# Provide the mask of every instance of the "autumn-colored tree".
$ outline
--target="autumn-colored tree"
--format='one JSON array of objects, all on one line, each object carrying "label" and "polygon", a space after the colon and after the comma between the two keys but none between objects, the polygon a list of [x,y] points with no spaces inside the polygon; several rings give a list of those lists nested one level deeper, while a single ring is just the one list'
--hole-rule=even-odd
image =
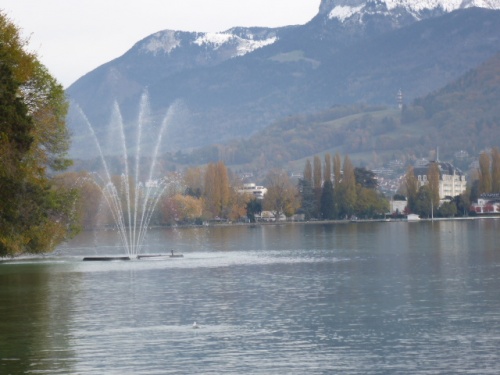
[{"label": "autumn-colored tree", "polygon": [[203,204],[203,200],[187,195],[178,194],[168,198],[162,202],[161,209],[163,216],[163,220],[168,223],[177,222],[191,222],[202,216]]},{"label": "autumn-colored tree", "polygon": [[480,194],[484,194],[491,193],[492,188],[492,184],[490,166],[490,159],[489,155],[485,152],[480,154],[479,161],[479,190]]},{"label": "autumn-colored tree", "polygon": [[414,173],[414,169],[411,165],[407,170],[404,179],[405,192],[407,197],[407,207],[410,212],[415,212],[415,206],[419,187],[417,178],[416,178]]},{"label": "autumn-colored tree", "polygon": [[223,162],[216,163],[210,163],[205,171],[204,184],[204,189],[205,209],[209,217],[213,218],[217,217],[224,218],[228,218],[231,210],[230,204],[231,192],[227,169]]},{"label": "autumn-colored tree", "polygon": [[264,199],[264,207],[265,209],[273,212],[276,219],[278,221],[282,214],[288,217],[292,216],[295,212],[299,205],[297,190],[291,181],[287,173],[281,170],[271,170],[266,177],[268,191]]},{"label": "autumn-colored tree", "polygon": [[37,253],[50,251],[70,233],[73,227],[72,218],[67,211],[75,197],[73,191],[54,184],[47,174],[47,169],[62,170],[70,164],[66,156],[69,145],[69,137],[65,124],[67,105],[62,87],[51,77],[35,55],[26,51],[27,41],[21,39],[19,29],[0,11],[0,205],[0,256],[13,256],[20,253]]},{"label": "autumn-colored tree", "polygon": [[343,166],[343,175],[339,187],[340,192],[339,197],[339,214],[343,217],[347,217],[351,216],[354,212],[356,201],[356,182],[355,178],[354,167],[348,155],[346,155],[344,159]]},{"label": "autumn-colored tree", "polygon": [[500,150],[496,147],[492,149],[491,154],[491,172],[492,188],[492,192],[495,193],[500,193]]},{"label": "autumn-colored tree", "polygon": [[235,221],[247,217],[247,211],[248,203],[255,198],[250,194],[240,194],[236,189],[231,189],[230,194],[231,194],[230,203],[231,210],[229,214],[229,219]]},{"label": "autumn-colored tree", "polygon": [[438,163],[434,162],[430,163],[427,174],[428,184],[431,196],[431,200],[433,207],[433,209],[437,209],[439,206],[440,197],[439,190],[440,172]]},{"label": "autumn-colored tree", "polygon": [[204,178],[202,169],[198,167],[193,167],[188,169],[187,169],[183,175],[184,182],[186,189],[186,194],[196,197],[201,197],[203,193],[203,182]]}]

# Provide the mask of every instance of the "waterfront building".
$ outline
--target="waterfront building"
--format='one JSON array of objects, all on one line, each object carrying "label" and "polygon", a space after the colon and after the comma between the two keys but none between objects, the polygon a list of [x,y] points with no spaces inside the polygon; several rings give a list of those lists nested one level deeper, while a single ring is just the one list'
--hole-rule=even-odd
[{"label": "waterfront building", "polygon": [[447,197],[454,197],[465,192],[467,183],[465,174],[459,169],[455,167],[450,163],[431,161],[424,166],[414,167],[414,174],[417,179],[420,187],[428,184],[428,173],[430,166],[434,163],[438,164],[439,172],[439,196],[441,201]]}]

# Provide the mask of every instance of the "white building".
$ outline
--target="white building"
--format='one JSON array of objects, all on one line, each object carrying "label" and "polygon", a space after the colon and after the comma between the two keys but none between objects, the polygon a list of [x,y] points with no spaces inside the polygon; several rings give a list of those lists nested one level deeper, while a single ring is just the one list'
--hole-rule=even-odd
[{"label": "white building", "polygon": [[248,184],[244,184],[242,188],[237,191],[241,194],[251,194],[257,199],[263,199],[265,195],[267,192],[267,188],[263,187],[264,186],[259,186],[254,183],[246,183]]},{"label": "white building", "polygon": [[478,199],[477,203],[473,203],[470,209],[478,214],[500,214],[500,194],[482,194]]},{"label": "white building", "polygon": [[405,199],[404,201],[398,200],[391,200],[390,203],[390,212],[393,213],[397,213],[402,214],[404,213],[407,206],[407,202]]},{"label": "white building", "polygon": [[447,197],[454,197],[461,194],[466,190],[467,184],[465,174],[460,170],[449,163],[441,162],[435,162],[433,161],[422,167],[415,167],[414,174],[417,179],[420,187],[428,184],[428,172],[429,168],[433,163],[437,163],[439,170],[439,196],[441,200],[445,199]]}]

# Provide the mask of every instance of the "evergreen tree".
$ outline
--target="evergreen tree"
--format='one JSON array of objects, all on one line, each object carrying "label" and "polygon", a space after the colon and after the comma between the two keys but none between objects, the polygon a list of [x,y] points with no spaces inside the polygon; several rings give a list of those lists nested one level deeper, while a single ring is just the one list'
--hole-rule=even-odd
[{"label": "evergreen tree", "polygon": [[246,206],[247,216],[249,218],[250,222],[254,223],[256,222],[255,217],[256,214],[260,214],[262,211],[262,201],[254,198],[248,201]]},{"label": "evergreen tree", "polygon": [[313,160],[313,188],[315,199],[315,212],[314,216],[319,217],[320,215],[321,200],[322,184],[322,171],[321,160],[319,156],[315,156]]},{"label": "evergreen tree", "polygon": [[316,207],[316,203],[313,189],[311,184],[309,180],[304,179],[300,179],[298,183],[298,189],[300,194],[301,200],[300,204],[301,210],[304,215],[306,220],[310,220],[313,216],[315,212]]},{"label": "evergreen tree", "polygon": [[378,182],[373,171],[367,169],[363,167],[357,167],[354,169],[356,184],[360,184],[363,188],[372,189],[376,189],[378,185]]},{"label": "evergreen tree", "polygon": [[333,159],[333,173],[334,179],[333,183],[334,193],[334,218],[339,218],[340,212],[339,214],[340,208],[339,204],[341,193],[340,185],[342,178],[342,162],[339,153],[336,153]]},{"label": "evergreen tree", "polygon": [[321,161],[319,157],[315,156],[313,160],[313,187],[315,190],[319,189],[320,190],[322,186],[322,174]]},{"label": "evergreen tree", "polygon": [[324,180],[327,181],[327,180],[331,181],[332,167],[332,161],[331,156],[328,152],[326,155],[325,153],[325,163],[323,177],[324,175]]},{"label": "evergreen tree", "polygon": [[330,180],[326,180],[323,185],[321,199],[321,208],[320,206],[321,217],[326,220],[330,220],[335,218],[334,202],[333,185]]},{"label": "evergreen tree", "polygon": [[307,158],[306,163],[304,170],[304,180],[308,182],[312,189],[313,184],[313,180],[312,167],[311,163],[309,159],[308,160]]}]

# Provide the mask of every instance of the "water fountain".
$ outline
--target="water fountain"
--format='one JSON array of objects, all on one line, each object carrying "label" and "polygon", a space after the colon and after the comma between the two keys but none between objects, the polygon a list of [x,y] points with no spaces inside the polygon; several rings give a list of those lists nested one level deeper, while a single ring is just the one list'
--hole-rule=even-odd
[{"label": "water fountain", "polygon": [[[113,180],[103,148],[95,132],[94,128],[82,110],[78,108],[79,113],[87,125],[95,142],[103,168],[103,172],[94,174],[94,181],[100,188],[104,199],[110,211],[126,254],[118,257],[85,257],[84,260],[129,260],[148,256],[141,254],[151,218],[159,200],[169,184],[176,181],[169,181],[165,178],[156,178],[155,173],[157,159],[164,131],[172,116],[173,107],[170,107],[160,126],[156,139],[156,144],[150,158],[149,172],[145,175],[141,169],[145,156],[141,154],[142,146],[143,129],[146,124],[149,113],[147,91],[141,97],[135,137],[135,150],[129,155],[130,146],[125,133],[125,128],[119,105],[115,103],[110,124],[114,123],[119,135],[120,150],[124,168],[120,177]],[[140,180],[146,176],[145,180]]]}]

